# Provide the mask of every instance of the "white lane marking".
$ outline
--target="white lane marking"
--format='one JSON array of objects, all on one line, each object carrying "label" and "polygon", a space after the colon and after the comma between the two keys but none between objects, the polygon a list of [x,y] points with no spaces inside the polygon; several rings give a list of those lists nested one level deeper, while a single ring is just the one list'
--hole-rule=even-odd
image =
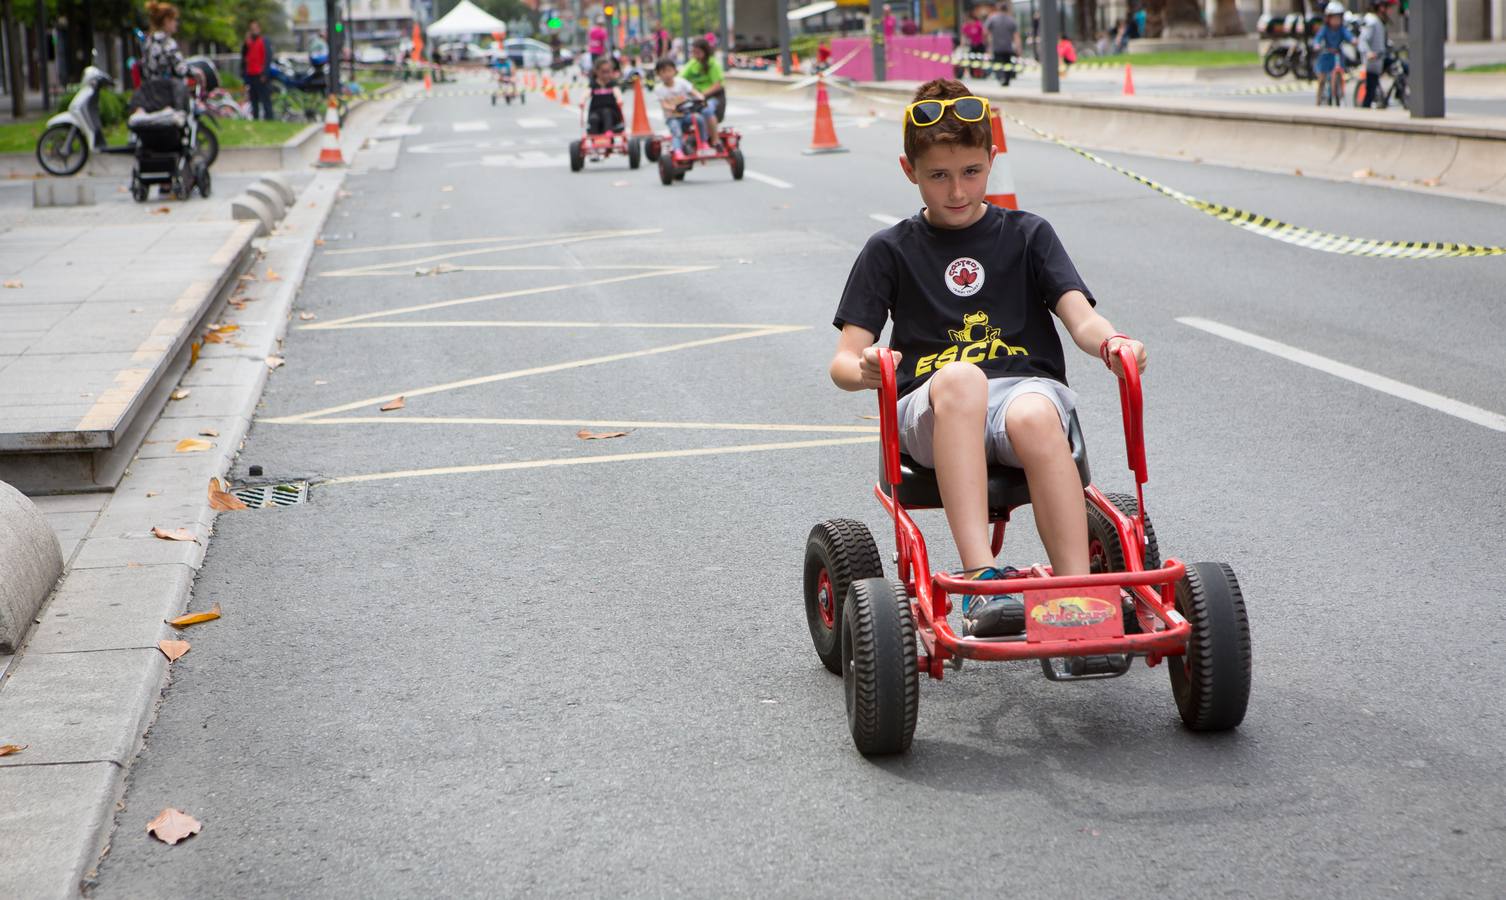
[{"label": "white lane marking", "polygon": [[870,213],[869,218],[876,221],[885,226],[892,226],[903,220],[899,217],[881,213]]},{"label": "white lane marking", "polygon": [[1500,432],[1506,432],[1506,416],[1377,374],[1216,322],[1196,317],[1178,317],[1176,321],[1218,336],[1373,389]]},{"label": "white lane marking", "polygon": [[745,170],[745,176],[777,188],[784,189],[793,189],[793,184],[782,180],[762,173],[749,170]]},{"label": "white lane marking", "polygon": [[558,126],[555,120],[546,118],[520,118],[515,121],[519,127],[527,129],[553,128]]},{"label": "white lane marking", "polygon": [[452,130],[457,133],[489,131],[489,123],[484,120],[473,120],[469,121],[460,121],[452,123]]},{"label": "white lane marking", "polygon": [[483,156],[480,161],[481,165],[491,167],[544,168],[562,166],[568,162],[568,157],[563,154],[551,154],[538,150],[527,150],[510,154],[491,154]]},{"label": "white lane marking", "polygon": [[518,426],[636,429],[701,430],[831,433],[836,434],[879,434],[878,426],[766,423],[685,422],[582,419],[540,419],[477,417],[425,417],[411,416],[397,417],[347,416],[289,422],[283,424],[306,426],[334,426],[347,424],[387,425],[396,424],[419,425]]},{"label": "white lane marking", "polygon": [[380,127],[373,136],[378,140],[420,135],[423,130],[423,125],[391,125]]}]

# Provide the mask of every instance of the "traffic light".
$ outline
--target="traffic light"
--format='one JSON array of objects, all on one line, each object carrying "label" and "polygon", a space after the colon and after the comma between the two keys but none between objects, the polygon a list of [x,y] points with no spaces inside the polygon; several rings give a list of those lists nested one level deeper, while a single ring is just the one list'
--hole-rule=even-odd
[{"label": "traffic light", "polygon": [[556,30],[562,27],[562,20],[557,16],[551,16],[546,22],[546,27],[551,30]]},{"label": "traffic light", "polygon": [[344,32],[344,23],[337,21],[333,27],[333,31],[337,34]]},{"label": "traffic light", "polygon": [[611,5],[605,6],[603,11],[605,16],[609,18],[615,17],[615,13],[616,11],[615,7]]}]

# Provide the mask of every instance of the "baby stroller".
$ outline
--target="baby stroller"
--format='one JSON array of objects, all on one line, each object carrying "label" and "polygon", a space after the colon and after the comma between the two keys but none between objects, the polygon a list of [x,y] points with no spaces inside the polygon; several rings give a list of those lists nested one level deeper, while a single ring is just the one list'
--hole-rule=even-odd
[{"label": "baby stroller", "polygon": [[212,161],[201,141],[196,104],[185,85],[175,80],[163,78],[144,82],[129,101],[133,111],[127,123],[134,141],[135,157],[130,189],[134,201],[146,202],[153,184],[168,189],[177,200],[186,200],[196,188],[204,199],[209,197],[211,189],[209,166]]}]

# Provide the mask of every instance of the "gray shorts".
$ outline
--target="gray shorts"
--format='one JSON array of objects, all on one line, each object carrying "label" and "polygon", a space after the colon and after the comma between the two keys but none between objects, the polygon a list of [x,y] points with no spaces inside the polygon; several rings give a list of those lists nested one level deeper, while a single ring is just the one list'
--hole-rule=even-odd
[{"label": "gray shorts", "polygon": [[[987,459],[991,462],[1014,467],[1022,467],[1022,463],[1010,443],[1005,426],[1005,417],[1008,407],[1018,397],[1032,392],[1049,398],[1058,411],[1065,432],[1070,414],[1076,407],[1076,394],[1064,384],[1048,378],[1029,376],[1009,376],[988,379],[988,400],[984,435]],[[933,444],[935,417],[930,403],[929,392],[930,380],[899,400],[897,413],[901,449],[919,464],[928,468],[934,468]]]}]

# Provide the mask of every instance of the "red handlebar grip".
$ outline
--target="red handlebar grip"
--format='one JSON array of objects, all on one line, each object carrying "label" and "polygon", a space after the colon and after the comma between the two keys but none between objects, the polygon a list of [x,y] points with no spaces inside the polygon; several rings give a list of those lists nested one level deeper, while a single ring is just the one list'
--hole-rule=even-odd
[{"label": "red handlebar grip", "polygon": [[1122,372],[1119,383],[1126,444],[1126,451],[1129,468],[1134,472],[1138,484],[1143,484],[1148,480],[1143,429],[1143,397],[1137,360],[1134,354],[1127,346],[1117,347]]},{"label": "red handlebar grip", "polygon": [[899,483],[901,479],[900,454],[897,420],[897,383],[892,350],[881,347],[878,351],[881,369],[881,386],[879,392],[879,407],[882,453],[885,481],[891,486]]}]

